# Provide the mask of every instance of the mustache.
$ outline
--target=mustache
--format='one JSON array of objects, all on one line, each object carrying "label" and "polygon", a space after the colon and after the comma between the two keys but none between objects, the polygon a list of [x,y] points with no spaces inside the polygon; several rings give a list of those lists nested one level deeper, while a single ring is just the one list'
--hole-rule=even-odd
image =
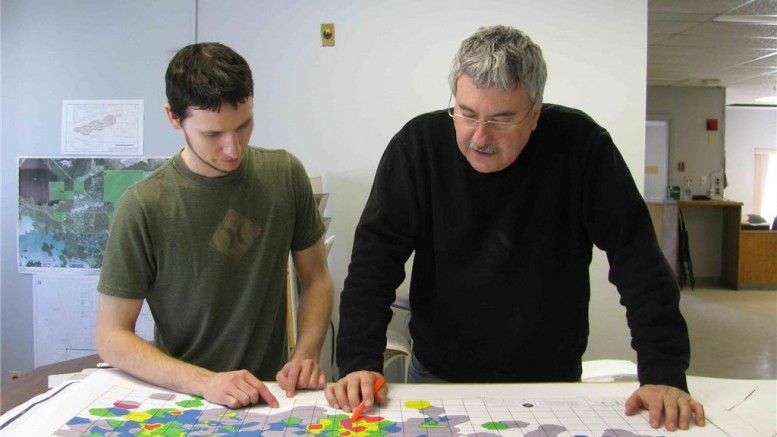
[{"label": "mustache", "polygon": [[481,146],[473,141],[469,141],[467,144],[467,148],[470,150],[477,151],[482,153],[491,154],[496,154],[498,151],[498,147],[491,145],[487,145]]}]

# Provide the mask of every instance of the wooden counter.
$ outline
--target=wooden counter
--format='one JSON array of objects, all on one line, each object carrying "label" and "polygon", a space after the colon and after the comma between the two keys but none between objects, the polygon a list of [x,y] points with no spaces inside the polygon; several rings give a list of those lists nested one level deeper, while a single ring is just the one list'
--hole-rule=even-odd
[{"label": "wooden counter", "polygon": [[740,230],[739,247],[738,286],[777,286],[777,231],[762,231]]},{"label": "wooden counter", "polygon": [[648,202],[649,208],[659,242],[666,257],[672,267],[678,272],[679,222],[679,210],[687,210],[692,208],[715,209],[720,210],[721,217],[720,252],[720,280],[722,284],[737,290],[741,283],[739,277],[740,267],[740,227],[742,202],[711,200],[706,201],[682,200],[680,201]]}]

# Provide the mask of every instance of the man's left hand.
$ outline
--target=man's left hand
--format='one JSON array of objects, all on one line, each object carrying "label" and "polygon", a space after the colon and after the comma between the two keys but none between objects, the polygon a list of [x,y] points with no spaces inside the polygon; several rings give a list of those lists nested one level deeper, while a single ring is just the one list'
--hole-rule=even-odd
[{"label": "man's left hand", "polygon": [[626,402],[625,414],[629,416],[635,414],[641,407],[649,411],[649,422],[652,428],[656,429],[660,428],[662,415],[664,418],[665,428],[669,431],[674,431],[678,428],[684,430],[689,429],[692,413],[695,417],[695,425],[700,426],[705,426],[704,406],[695,400],[686,392],[674,387],[662,385],[644,385],[634,392]]},{"label": "man's left hand", "polygon": [[287,398],[295,395],[296,389],[324,389],[326,381],[325,374],[316,361],[311,359],[291,359],[276,375],[276,380],[279,386],[286,391]]}]

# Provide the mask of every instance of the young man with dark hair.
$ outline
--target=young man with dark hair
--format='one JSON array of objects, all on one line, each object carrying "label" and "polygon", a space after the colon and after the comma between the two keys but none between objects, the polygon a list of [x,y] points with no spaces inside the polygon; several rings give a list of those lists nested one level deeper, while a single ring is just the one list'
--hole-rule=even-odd
[{"label": "young man with dark hair", "polygon": [[[236,408],[263,401],[277,407],[278,401],[260,380],[276,379],[290,397],[298,389],[322,389],[326,378],[317,363],[330,318],[332,286],[323,243],[324,228],[306,172],[300,162],[288,152],[248,146],[253,128],[253,81],[250,68],[242,56],[220,43],[196,43],[181,49],[171,60],[166,75],[168,103],[164,106],[171,125],[183,133],[185,147],[152,175],[129,188],[122,196],[115,213],[98,287],[100,293],[96,340],[98,352],[104,360],[138,378],[173,390],[203,396],[208,401]],[[286,267],[290,251],[304,291],[299,317],[299,337],[292,358],[288,358],[286,330]],[[146,343],[133,330],[144,298],[148,303],[156,324],[154,344]]]}]

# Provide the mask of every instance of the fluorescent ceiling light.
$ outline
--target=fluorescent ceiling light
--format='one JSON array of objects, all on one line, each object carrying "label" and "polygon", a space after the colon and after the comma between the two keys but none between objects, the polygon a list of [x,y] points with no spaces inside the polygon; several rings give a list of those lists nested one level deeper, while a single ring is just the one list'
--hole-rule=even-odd
[{"label": "fluorescent ceiling light", "polygon": [[713,21],[718,22],[740,23],[745,24],[777,25],[777,15],[722,15],[713,19]]}]

